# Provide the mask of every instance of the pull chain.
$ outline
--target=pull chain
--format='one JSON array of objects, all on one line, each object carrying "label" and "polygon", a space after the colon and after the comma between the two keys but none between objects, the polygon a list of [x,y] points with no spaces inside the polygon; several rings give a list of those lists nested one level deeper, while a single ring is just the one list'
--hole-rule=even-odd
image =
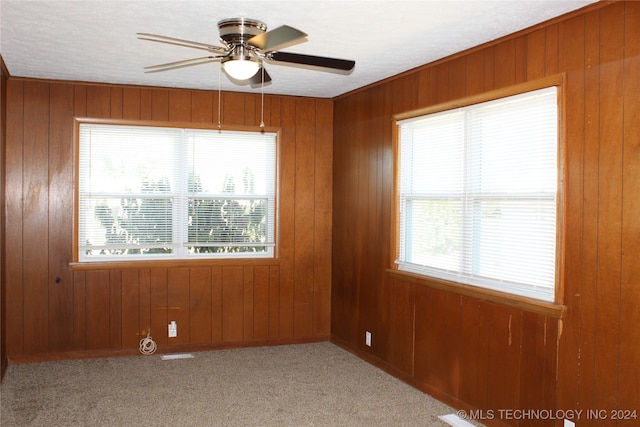
[{"label": "pull chain", "polygon": [[265,126],[264,121],[264,79],[265,81],[264,72],[264,66],[262,63],[261,70],[262,75],[261,90],[261,118],[260,129],[264,129]]},{"label": "pull chain", "polygon": [[222,67],[222,63],[220,60],[219,64],[218,83],[218,129],[221,129],[221,81]]}]

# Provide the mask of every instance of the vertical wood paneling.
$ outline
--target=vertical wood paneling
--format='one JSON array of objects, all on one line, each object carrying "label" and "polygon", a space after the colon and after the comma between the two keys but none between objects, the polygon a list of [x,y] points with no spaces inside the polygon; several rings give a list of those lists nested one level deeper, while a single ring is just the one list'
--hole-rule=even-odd
[{"label": "vertical wood paneling", "polygon": [[259,119],[260,104],[258,103],[255,95],[247,94],[243,97],[245,97],[243,117],[244,117],[245,122],[244,124],[248,126],[258,126],[260,122]]},{"label": "vertical wood paneling", "polygon": [[169,344],[189,344],[190,330],[190,270],[186,267],[168,268],[167,275],[167,324],[174,320],[177,325],[177,337],[168,338]]},{"label": "vertical wood paneling", "polygon": [[[434,68],[435,73],[431,76],[436,78],[436,90],[435,95],[436,103],[441,103],[446,101],[451,98],[449,98],[449,92],[453,86],[450,84],[449,75],[449,71],[450,63],[447,62],[436,65]],[[416,108],[413,106],[407,109]]]},{"label": "vertical wood paneling", "polygon": [[254,339],[254,278],[253,267],[249,266],[245,266],[243,269],[242,285],[243,291],[242,303],[243,311],[243,340],[250,341]]},{"label": "vertical wood paneling", "polygon": [[109,302],[110,292],[109,270],[96,270],[86,272],[85,285],[85,319],[86,349],[91,350],[110,348],[111,329],[110,326],[110,306]]},{"label": "vertical wood paneling", "polygon": [[190,301],[189,312],[190,317],[189,322],[189,342],[196,344],[212,342],[212,318],[213,314],[212,307],[212,276],[210,267],[199,267],[190,269],[190,288],[189,297]]},{"label": "vertical wood paneling", "polygon": [[526,36],[521,36],[515,39],[515,83],[522,83],[527,81],[527,53],[528,47],[527,45],[528,41]]},{"label": "vertical wood paneling", "polygon": [[611,374],[618,371],[619,341],[620,280],[622,200],[623,114],[621,99],[623,95],[622,63],[624,44],[624,4],[620,3],[602,10],[600,14],[600,25],[608,30],[600,32],[600,130],[600,141],[607,141],[599,144],[598,229],[598,256],[596,321],[595,388],[594,399],[602,409],[614,409],[617,405],[618,377]]},{"label": "vertical wood paneling", "polygon": [[22,214],[23,206],[23,172],[24,154],[23,150],[24,104],[23,82],[10,80],[7,84],[7,105],[11,107],[7,109],[7,114],[5,153],[6,164],[5,177],[6,190],[5,199],[5,211],[6,219],[3,231],[6,243],[6,250],[4,254],[5,263],[2,267],[4,271],[6,284],[6,300],[11,303],[4,303],[3,309],[6,314],[6,332],[7,354],[22,354],[24,350],[24,326],[23,315],[24,305],[23,282],[23,262],[22,258],[23,246]]},{"label": "vertical wood paneling", "polygon": [[171,90],[169,93],[169,120],[179,122],[187,122],[191,121],[192,101],[192,95],[190,91],[180,90]]},{"label": "vertical wood paneling", "polygon": [[140,90],[140,109],[139,118],[142,120],[152,120],[152,101],[153,89],[144,88]]},{"label": "vertical wood paneling", "polygon": [[108,348],[122,348],[122,270],[111,270],[109,273],[109,298],[108,296],[109,306],[110,340]]},{"label": "vertical wood paneling", "polygon": [[546,75],[553,75],[559,73],[558,64],[558,51],[559,47],[558,40],[558,24],[554,24],[546,27],[545,42],[546,40],[545,53],[545,69]]},{"label": "vertical wood paneling", "polygon": [[280,243],[278,250],[278,255],[283,262],[280,272],[279,332],[281,338],[292,337],[294,332],[293,324],[294,284],[294,255],[295,239],[294,230],[295,218],[294,214],[295,210],[295,171],[296,147],[295,140],[296,136],[295,121],[296,112],[295,107],[295,100],[290,98],[282,98],[280,105],[281,134],[280,147],[280,177],[279,211],[280,215],[278,235]]},{"label": "vertical wood paneling", "polygon": [[490,333],[486,344],[490,360],[487,370],[487,406],[494,409],[519,407],[520,375],[520,353],[522,334],[522,312],[502,307],[496,306],[488,310],[486,319]]},{"label": "vertical wood paneling", "polygon": [[[191,119],[196,123],[217,123],[217,118],[214,119],[214,113],[213,96],[211,92],[201,91],[193,91],[191,94]],[[215,96],[217,100],[217,94]]]},{"label": "vertical wood paneling", "polygon": [[[545,318],[531,313],[523,313],[522,320],[522,328],[521,363],[529,368],[521,370],[521,374],[518,405],[523,408],[543,410],[547,408],[545,398],[545,383],[550,380],[545,374],[546,346],[546,335]],[[527,425],[536,426],[543,426],[549,422],[546,420],[534,419],[532,420],[527,420]],[[530,384],[541,383],[542,387],[531,387]]]},{"label": "vertical wood paneling", "polygon": [[124,87],[123,90],[123,119],[128,120],[136,120],[140,119],[141,111],[141,92],[140,88],[130,87]]},{"label": "vertical wood paneling", "polygon": [[169,90],[161,89],[151,89],[151,119],[158,121],[169,121]]},{"label": "vertical wood paneling", "polygon": [[414,370],[416,378],[445,394],[458,397],[459,392],[460,370],[460,345],[467,343],[465,332],[460,329],[461,313],[460,315],[461,305],[460,296],[442,291],[431,289],[425,289],[417,292],[415,308],[415,363]]},{"label": "vertical wood paneling", "polygon": [[73,334],[74,342],[74,350],[85,350],[87,347],[87,337],[86,306],[86,272],[82,271],[74,272],[74,289],[73,293],[74,315],[74,330]]},{"label": "vertical wood paneling", "polygon": [[160,346],[168,344],[168,297],[167,272],[167,268],[151,268],[149,274],[150,310],[150,328],[155,342]]},{"label": "vertical wood paneling", "polygon": [[[568,182],[572,183],[572,191],[565,192],[566,210],[564,226],[567,236],[581,236],[581,238],[568,239],[565,244],[564,253],[566,264],[565,268],[563,302],[571,307],[578,307],[586,300],[593,297],[582,288],[583,271],[587,268],[584,262],[583,229],[588,233],[592,232],[585,228],[585,220],[593,216],[591,213],[585,214],[590,207],[588,199],[584,198],[586,187],[590,172],[584,164],[588,147],[585,143],[585,70],[585,16],[579,16],[571,20],[562,23],[559,29],[559,39],[561,48],[559,52],[559,62],[561,69],[569,71],[567,79],[572,83],[564,86],[566,103],[565,109],[566,127],[582,137],[564,140]],[[577,378],[581,366],[579,352],[580,330],[578,326],[581,314],[579,309],[568,310],[563,330],[564,337],[560,352],[566,356],[559,361],[564,372],[573,372],[569,377]],[[558,407],[569,409],[585,409],[584,402],[577,403],[559,400]],[[539,41],[544,47],[544,36]],[[540,77],[538,72],[529,74]],[[578,383],[572,385],[577,391]],[[541,70],[544,74],[544,63]]]},{"label": "vertical wood paneling", "polygon": [[[361,259],[370,259],[375,256],[378,245],[376,240],[377,225],[375,220],[376,214],[372,212],[377,192],[377,179],[378,171],[376,162],[377,154],[374,145],[376,138],[375,133],[376,129],[370,125],[360,129],[362,149],[359,158],[360,187],[362,195],[358,199],[358,204],[366,204],[372,208],[361,218],[362,224],[356,243]],[[376,287],[364,285],[368,283],[373,283],[376,275],[376,269],[370,266],[364,267],[364,264],[360,264],[358,269],[359,303],[368,307],[375,307],[379,305]],[[376,340],[384,339],[374,314],[376,310],[363,310],[358,312],[359,323],[357,333],[357,342],[360,347],[375,354],[376,350],[381,346],[367,347],[364,340],[365,331],[369,331]],[[371,114],[370,106],[374,101],[375,91],[366,91],[361,98],[361,106],[359,114]],[[400,79],[404,82],[416,81],[417,76],[411,79]],[[407,83],[403,83],[405,88]]]},{"label": "vertical wood paneling", "polygon": [[294,216],[294,263],[295,267],[294,276],[294,316],[293,320],[295,337],[312,335],[313,327],[313,308],[314,276],[313,268],[314,264],[314,214],[315,208],[314,197],[315,193],[314,182],[315,120],[315,105],[313,101],[300,98],[296,100],[295,179],[294,197],[295,201]]},{"label": "vertical wood paneling", "polygon": [[466,89],[465,95],[468,96],[474,95],[482,92],[484,84],[484,56],[482,51],[478,51],[468,56],[465,63],[466,71],[465,85]]},{"label": "vertical wood paneling", "polygon": [[269,270],[269,338],[275,338],[279,336],[279,332],[280,322],[279,318],[280,312],[280,278],[279,269],[276,267],[270,267]]},{"label": "vertical wood paneling", "polygon": [[254,340],[264,340],[269,338],[269,311],[270,307],[269,282],[269,266],[257,266],[253,268],[253,314],[252,332]]},{"label": "vertical wood paneling", "polygon": [[211,321],[211,328],[212,338],[211,342],[217,343],[223,341],[223,286],[222,267],[213,267],[211,273]]},{"label": "vertical wood paneling", "polygon": [[[417,289],[403,282],[392,280],[390,300],[391,307],[390,312],[389,359],[392,364],[395,368],[408,375],[413,375],[414,365],[414,359],[415,309],[416,303],[420,304],[425,295],[424,289]],[[380,342],[374,333],[372,337],[372,346],[384,346],[386,342]],[[364,341],[364,332],[359,342]]]},{"label": "vertical wood paneling", "polygon": [[111,87],[110,94],[110,118],[115,119],[123,119],[123,87]]},{"label": "vertical wood paneling", "polygon": [[[571,360],[568,356],[560,359],[559,364],[572,364],[581,363],[575,368],[577,372],[567,370],[567,375],[560,377],[559,382],[566,381],[567,392],[559,396],[559,400],[567,407],[577,404],[582,408],[594,408],[595,349],[596,307],[598,299],[597,285],[598,257],[598,218],[599,204],[598,191],[599,181],[600,107],[599,103],[600,91],[599,83],[600,77],[600,26],[599,10],[585,16],[585,55],[585,83],[584,87],[585,107],[584,118],[583,193],[583,209],[582,252],[580,303],[579,322],[575,317],[566,319],[569,329],[572,319],[574,327],[580,327],[580,344],[575,348],[576,358]],[[577,387],[573,393],[568,392],[574,381]],[[586,420],[585,424],[589,425],[593,420]],[[567,341],[572,336],[568,334]],[[569,375],[571,371],[575,376]]]},{"label": "vertical wood paneling", "polygon": [[[391,235],[392,211],[387,208],[393,200],[393,169],[386,166],[393,161],[393,152],[385,145],[385,135],[391,134],[393,128],[392,123],[388,120],[391,110],[391,104],[389,100],[393,98],[389,85],[379,88],[378,97],[384,101],[377,104],[376,137],[375,147],[377,152],[376,167],[379,172],[376,181],[377,194],[375,198],[376,204],[375,210],[378,214],[370,221],[378,226],[378,231],[373,234],[377,236],[376,247],[380,248],[381,252],[374,252],[376,257],[379,271],[384,275],[384,269],[388,266],[387,261],[391,259],[391,247],[385,243],[390,241]],[[386,306],[390,295],[389,279],[385,274],[381,286],[376,290],[378,302],[380,309],[375,317],[378,324],[379,335],[384,339],[388,339],[390,328],[390,318],[389,311],[381,308]],[[387,357],[388,348],[379,345],[376,349],[377,356],[383,359]]]},{"label": "vertical wood paneling", "polygon": [[[334,281],[332,308],[339,306],[334,312],[340,314],[332,320],[332,333],[336,334],[354,346],[362,344],[359,307],[362,294],[359,274],[361,270],[362,255],[359,249],[363,235],[362,227],[355,227],[352,221],[335,221],[334,224],[341,224],[333,230],[333,246],[343,248],[343,252],[350,254],[349,258],[333,255],[333,266],[343,280]],[[334,197],[334,221],[338,215],[344,218],[354,218],[361,209],[361,200],[366,194],[360,183],[361,178],[366,172],[360,164],[360,155],[364,150],[362,146],[364,140],[361,123],[367,110],[362,107],[364,94],[356,92],[337,113],[335,117],[341,117],[343,121],[337,131],[343,130],[345,137],[349,144],[336,144],[334,139],[334,156],[338,151],[341,162],[334,162],[334,176],[339,178],[334,181],[334,185],[339,185],[339,197]]]},{"label": "vertical wood paneling", "polygon": [[313,154],[314,186],[314,226],[312,230],[314,235],[313,268],[314,279],[313,300],[313,328],[312,335],[317,336],[326,336],[330,333],[331,273],[331,247],[330,243],[332,226],[332,167],[333,153],[332,140],[333,130],[332,126],[333,114],[332,101],[316,101],[315,145]]},{"label": "vertical wood paneling", "polygon": [[[332,253],[331,314],[331,335],[353,345],[349,338],[348,328],[354,326],[354,322],[346,318],[356,311],[348,309],[350,300],[348,291],[354,288],[348,266],[353,264],[343,256],[337,256],[340,251],[334,249]],[[338,214],[343,215],[348,215],[347,205],[348,195],[353,193],[348,191],[349,184],[353,185],[353,180],[348,177],[348,171],[352,170],[349,164],[352,149],[345,144],[336,144],[334,138],[333,177],[333,213],[334,217],[332,222],[332,248],[342,247],[347,244],[348,228],[352,223],[344,220],[340,221],[335,218]],[[335,104],[334,115],[345,119],[334,121],[334,134],[340,135],[340,141],[348,140],[352,129],[346,125],[353,122],[349,119],[351,111],[350,107],[352,97]]]},{"label": "vertical wood paneling", "polygon": [[121,339],[123,348],[137,348],[140,340],[143,338],[142,333],[143,328],[140,324],[140,296],[139,271],[134,269],[124,269],[121,274],[122,281],[121,286],[122,295],[121,310]]},{"label": "vertical wood paneling", "polygon": [[484,90],[487,91],[493,90],[496,87],[494,82],[496,65],[495,60],[495,50],[493,46],[482,50],[484,54]]},{"label": "vertical wood paneling", "polygon": [[[640,198],[637,193],[640,188],[640,103],[636,102],[640,90],[640,54],[640,13],[640,2],[626,3],[624,33],[625,47],[624,76],[636,76],[636,78],[625,78],[623,92],[624,127],[623,170],[622,250],[621,304],[619,317],[620,321],[620,368],[618,372],[619,394],[618,408],[640,408],[640,396],[635,385],[640,384],[640,369],[626,369],[630,366],[636,366],[640,360],[640,333],[637,327],[640,322],[640,311],[637,306],[640,299],[640,288],[637,281],[640,276],[640,265],[637,258],[640,239],[640,225],[637,220],[640,216]],[[624,420],[618,424],[624,427]]]},{"label": "vertical wood paneling", "polygon": [[111,92],[110,87],[98,85],[88,85],[86,88],[86,116],[94,118],[111,118]]},{"label": "vertical wood paneling", "polygon": [[[431,68],[425,68],[417,72],[418,90],[418,105],[428,105],[432,103],[433,91],[430,90],[431,74]],[[382,87],[381,90],[385,90]]]},{"label": "vertical wood paneling", "polygon": [[546,37],[546,30],[542,28],[527,34],[527,55],[526,59],[527,71],[527,80],[533,80],[541,78],[545,76],[545,59]]},{"label": "vertical wood paneling", "polygon": [[244,307],[243,300],[244,294],[243,271],[243,267],[233,266],[228,267],[223,267],[222,272],[222,340],[225,342],[240,342],[243,340],[244,326]]},{"label": "vertical wood paneling", "polygon": [[245,125],[245,120],[244,116],[245,110],[245,94],[233,94],[224,92],[222,93],[221,108],[222,111],[221,118],[222,125]]},{"label": "vertical wood paneling", "polygon": [[451,85],[449,87],[448,97],[451,99],[456,99],[463,98],[467,92],[466,83],[466,65],[467,57],[464,56],[451,61],[449,68],[449,75],[448,77],[449,81],[458,82],[457,84]]},{"label": "vertical wood paneling", "polygon": [[462,298],[460,308],[460,336],[459,345],[467,349],[459,352],[459,378],[460,382],[458,396],[460,400],[476,407],[484,407],[484,394],[480,391],[486,388],[486,374],[485,365],[480,363],[483,358],[480,357],[485,345],[487,338],[485,331],[481,326],[485,321],[482,317],[481,304],[473,298]]},{"label": "vertical wood paneling", "polygon": [[48,349],[48,310],[49,306],[48,297],[48,241],[49,225],[47,216],[49,203],[48,186],[48,139],[49,135],[48,120],[42,120],[49,117],[49,86],[44,82],[31,81],[24,85],[24,146],[25,159],[31,166],[23,169],[23,203],[22,207],[23,247],[23,291],[26,296],[24,310],[24,353],[45,353]]},{"label": "vertical wood paneling", "polygon": [[[6,117],[6,93],[8,73],[2,57],[0,55],[0,217],[4,222],[5,216],[5,208],[6,187],[5,175]],[[8,362],[6,355],[6,311],[4,301],[6,301],[6,283],[4,274],[0,274],[0,382],[2,381],[7,370]],[[4,273],[4,262],[6,250],[5,235],[5,227],[0,225],[0,261],[0,270]]]},{"label": "vertical wood paneling", "polygon": [[141,338],[146,337],[147,334],[154,334],[164,332],[161,330],[156,331],[151,329],[151,275],[149,269],[142,269],[138,271],[139,289],[139,322],[141,333]]},{"label": "vertical wood paneling", "polygon": [[73,115],[74,95],[73,86],[65,84],[50,84],[50,93],[49,141],[65,141],[54,150],[49,150],[49,191],[48,208],[49,224],[57,224],[49,229],[48,243],[49,269],[48,285],[49,301],[49,351],[56,352],[73,350],[73,299],[68,297],[73,294],[73,277],[69,263],[71,259],[68,248],[73,245],[72,223],[65,220],[73,210],[73,199],[68,197],[68,188],[73,188],[73,124],[66,119]]},{"label": "vertical wood paneling", "polygon": [[515,40],[511,39],[498,44],[495,47],[495,55],[494,60],[497,65],[494,72],[496,88],[509,86],[515,84],[516,80],[516,45]]}]

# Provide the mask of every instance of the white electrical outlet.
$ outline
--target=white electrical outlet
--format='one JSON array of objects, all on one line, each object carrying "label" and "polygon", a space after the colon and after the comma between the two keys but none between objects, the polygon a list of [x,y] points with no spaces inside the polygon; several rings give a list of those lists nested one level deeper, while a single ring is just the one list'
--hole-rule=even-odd
[{"label": "white electrical outlet", "polygon": [[367,346],[371,347],[372,343],[372,334],[370,331],[366,331],[365,334],[365,342],[366,346]]},{"label": "white electrical outlet", "polygon": [[168,326],[168,337],[177,337],[177,325],[176,321],[171,321],[171,322]]}]

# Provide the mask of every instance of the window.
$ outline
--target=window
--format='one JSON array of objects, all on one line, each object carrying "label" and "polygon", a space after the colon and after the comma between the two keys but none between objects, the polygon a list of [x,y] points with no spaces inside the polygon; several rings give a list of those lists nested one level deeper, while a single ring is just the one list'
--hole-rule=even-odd
[{"label": "window", "polygon": [[237,257],[273,257],[275,244],[276,134],[267,132],[249,132],[87,123],[79,123],[78,241],[78,261],[220,258]]},{"label": "window", "polygon": [[556,242],[558,163],[558,89],[554,86],[454,109],[398,121],[399,133],[399,185],[398,269],[415,273],[546,301],[554,301],[556,277]]}]

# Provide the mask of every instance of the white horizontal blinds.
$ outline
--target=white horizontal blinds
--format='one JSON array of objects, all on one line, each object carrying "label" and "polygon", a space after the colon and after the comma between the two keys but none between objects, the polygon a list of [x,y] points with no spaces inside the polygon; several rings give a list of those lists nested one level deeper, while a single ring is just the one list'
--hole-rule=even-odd
[{"label": "white horizontal blinds", "polygon": [[[509,289],[517,286],[525,293],[551,300],[555,283],[557,158],[558,124],[556,91],[554,87],[470,107],[468,111],[470,153],[468,165],[470,186],[467,192],[467,203],[474,240],[480,241],[478,250],[469,246],[465,252],[470,276],[483,280],[495,281],[498,289]],[[468,240],[467,245],[479,245]]]},{"label": "white horizontal blinds", "polygon": [[[558,118],[556,88],[552,87],[467,107],[460,110],[402,122],[401,175],[404,180],[406,164],[422,172],[409,174],[413,180],[430,181],[423,185],[424,197],[413,195],[426,206],[418,213],[408,202],[402,214],[409,225],[404,225],[411,237],[400,243],[406,247],[400,254],[400,268],[466,283],[550,301],[554,299],[556,253],[556,218]],[[424,128],[434,128],[442,118],[450,118],[453,131],[444,135]],[[420,145],[426,153],[405,150],[405,132],[411,133],[411,146]],[[448,199],[438,201],[439,191]],[[425,172],[420,169],[431,169],[434,173]],[[462,123],[452,124],[458,117]],[[437,187],[438,191],[430,190],[431,185]]]},{"label": "white horizontal blinds", "polygon": [[446,112],[407,122],[401,125],[401,156],[402,160],[401,183],[401,244],[400,259],[408,263],[433,266],[439,269],[457,271],[459,267],[461,237],[461,222],[463,194],[464,136],[464,126],[463,115],[459,112]]},{"label": "white horizontal blinds", "polygon": [[276,141],[275,134],[268,133],[189,131],[190,140],[185,179],[188,184],[188,229],[186,245],[190,254],[229,253],[272,253],[275,242],[275,189]]},{"label": "white horizontal blinds", "polygon": [[180,131],[164,128],[140,127],[87,124],[80,124],[79,228],[79,259],[84,260],[98,256],[104,259],[115,258],[133,254],[162,256],[171,255],[177,246],[174,238],[173,223],[173,207],[179,184],[173,162],[179,147]]},{"label": "white horizontal blinds", "polygon": [[273,257],[275,234],[276,134],[262,132],[238,132],[160,127],[95,124],[80,124],[79,224],[79,260],[84,261],[99,260],[245,256]]}]

